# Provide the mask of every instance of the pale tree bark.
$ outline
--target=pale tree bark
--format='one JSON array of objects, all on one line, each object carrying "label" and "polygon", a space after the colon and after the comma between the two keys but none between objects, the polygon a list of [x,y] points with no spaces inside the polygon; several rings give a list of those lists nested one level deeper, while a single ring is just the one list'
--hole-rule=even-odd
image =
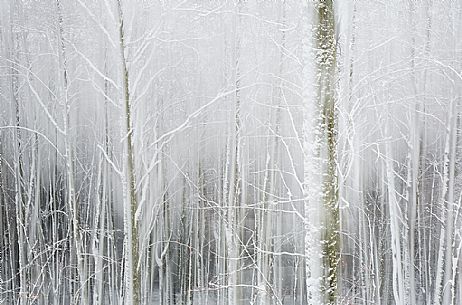
[{"label": "pale tree bark", "polygon": [[[387,184],[386,188],[388,199],[390,223],[391,243],[393,273],[392,278],[392,282],[394,301],[396,304],[405,305],[405,286],[404,288],[405,273],[403,269],[403,254],[401,241],[403,216],[397,197],[397,191],[395,181],[395,176],[394,161],[391,148],[391,144],[387,142],[385,145],[385,154],[384,159],[386,175],[385,179]],[[385,135],[390,136],[390,122],[387,122],[385,128]]]},{"label": "pale tree bark", "polygon": [[[408,242],[407,244],[409,256],[408,260],[409,294],[408,300],[409,304],[416,304],[416,271],[415,255],[416,238],[417,208],[419,191],[418,187],[420,162],[421,158],[420,153],[420,122],[421,102],[416,99],[413,103],[413,109],[410,110],[409,131],[410,136],[408,142],[408,179],[407,183],[408,215],[409,220],[408,229]],[[416,30],[415,19],[416,9],[414,1],[409,1],[409,16],[411,27],[411,42],[410,47],[411,59],[410,63],[411,67],[411,76],[412,92],[414,96],[417,96],[418,90],[417,85],[415,61],[416,54],[416,39],[415,41]]]},{"label": "pale tree bark", "polygon": [[[306,273],[306,283],[308,291],[308,302],[316,304],[325,303],[332,304],[336,302],[337,294],[337,271],[339,256],[339,221],[337,167],[336,103],[335,88],[336,62],[336,47],[334,5],[332,0],[322,0],[314,2],[314,16],[315,20],[313,45],[315,52],[314,83],[315,96],[310,100],[310,93],[304,93],[304,119],[303,134],[304,181],[306,234],[305,241],[305,254],[307,258]],[[311,51],[308,43],[305,43],[304,61],[309,60]],[[306,83],[310,80],[309,71],[303,71],[307,74]],[[308,70],[307,65],[303,69]],[[304,23],[308,23],[307,18]]]},{"label": "pale tree bark", "polygon": [[[460,103],[461,98],[460,91],[460,87],[462,84],[462,75],[459,74],[457,80],[459,87],[453,81],[451,88],[452,96],[454,96],[454,100],[451,100],[451,116],[452,120],[450,128],[452,132],[450,142],[450,154],[448,192],[448,196],[446,201],[447,217],[445,224],[445,257],[442,304],[453,304],[455,301],[455,291],[456,287],[455,278],[455,274],[457,271],[457,261],[455,233],[457,218],[456,209],[457,203],[455,191],[458,188],[456,178],[458,173],[456,173],[456,164],[459,153],[458,148],[459,137]],[[454,4],[451,3],[449,7],[451,11],[450,18],[453,35],[457,35],[455,19],[454,12]],[[455,36],[453,36],[452,55],[453,53],[453,65],[456,66],[455,60],[457,49],[455,42]]]},{"label": "pale tree bark", "polygon": [[129,73],[127,65],[124,28],[123,10],[121,0],[116,0],[118,13],[118,26],[122,83],[123,115],[122,134],[124,138],[124,176],[123,181],[124,203],[124,229],[125,239],[124,243],[125,289],[124,300],[125,304],[134,305],[140,304],[140,285],[139,254],[138,232],[137,225],[136,212],[138,204],[137,205],[134,161],[133,128],[131,118],[132,114],[129,87]]},{"label": "pale tree bark", "polygon": [[[339,214],[340,222],[339,229],[342,233],[340,241],[343,247],[342,252],[340,255],[341,267],[338,271],[340,275],[338,283],[338,291],[343,293],[351,287],[355,277],[356,267],[356,257],[354,253],[357,247],[350,242],[351,236],[347,233],[357,231],[362,224],[357,220],[362,217],[363,203],[361,199],[361,165],[359,147],[360,130],[355,126],[353,116],[358,102],[357,102],[353,92],[353,87],[356,73],[354,64],[356,59],[357,13],[357,2],[353,1],[348,7],[348,19],[344,20],[340,27],[344,27],[346,34],[344,41],[346,47],[341,59],[344,67],[343,74],[338,78],[343,78],[340,83],[342,89],[339,94],[338,105],[339,103],[339,113],[345,114],[340,117],[338,124],[345,126],[345,138],[339,149],[343,151],[343,156],[339,159],[341,170],[339,177],[339,202],[343,202],[342,206],[344,211]],[[343,296],[343,300],[349,300],[352,298],[349,292],[347,295]],[[372,286],[378,291],[379,285],[369,285],[372,289]],[[377,297],[377,304],[380,304],[379,293],[376,293]],[[379,278],[380,277],[376,277],[376,282]]]},{"label": "pale tree bark", "polygon": [[450,271],[448,264],[452,264],[452,257],[449,257],[451,262],[444,263],[450,253],[446,253],[452,249],[447,249],[447,247],[452,247],[453,213],[453,181],[452,181],[454,170],[454,153],[456,137],[456,116],[455,112],[456,106],[456,102],[453,98],[450,103],[447,121],[445,130],[446,130],[444,142],[443,161],[443,170],[441,183],[442,187],[441,193],[438,202],[441,208],[441,213],[440,218],[445,222],[440,228],[439,244],[437,256],[436,275],[433,296],[433,304],[442,304],[444,294],[443,294],[446,289],[444,280],[448,279],[445,271]]},{"label": "pale tree bark", "polygon": [[[104,300],[104,268],[107,267],[103,259],[105,255],[109,256],[109,252],[106,249],[106,238],[108,226],[106,221],[109,214],[107,210],[108,195],[107,186],[110,173],[107,162],[104,159],[103,153],[100,153],[99,158],[96,188],[96,203],[94,221],[93,225],[95,229],[92,238],[92,249],[94,257],[94,281],[93,304],[103,304]],[[104,151],[104,155],[109,156],[108,123],[108,102],[107,98],[109,93],[107,80],[103,80],[104,94],[104,130],[103,135]],[[104,73],[107,74],[107,47],[105,42],[104,44],[104,54],[103,58],[104,64]]]},{"label": "pale tree bark", "polygon": [[[284,27],[286,26],[286,2],[283,0],[279,6],[281,9],[281,25],[282,29],[281,34],[278,74],[278,78],[274,85],[273,92],[274,97],[272,101],[269,113],[268,134],[266,144],[266,156],[263,183],[261,198],[261,206],[256,212],[257,252],[256,262],[257,268],[256,296],[254,297],[260,305],[276,303],[280,302],[281,293],[275,292],[281,289],[282,271],[276,269],[281,268],[281,255],[277,256],[271,255],[272,251],[281,252],[280,242],[273,250],[272,241],[274,235],[273,230],[273,214],[277,213],[276,218],[280,218],[276,225],[280,227],[282,214],[280,211],[280,205],[276,205],[278,199],[276,177],[276,170],[279,165],[279,143],[281,118],[282,80],[282,75],[284,67],[284,53],[286,45],[286,35]],[[271,261],[273,261],[273,271],[269,266]],[[276,231],[281,231],[281,228],[277,228]],[[272,279],[278,279],[278,283]],[[276,210],[272,207],[277,206]]]},{"label": "pale tree bark", "polygon": [[454,291],[455,285],[453,272],[454,272],[455,244],[454,236],[455,224],[455,208],[456,204],[455,197],[455,177],[456,151],[458,139],[457,124],[459,116],[457,112],[458,107],[455,106],[451,109],[455,112],[452,115],[450,143],[449,177],[448,184],[448,190],[445,209],[447,210],[447,216],[444,223],[445,235],[444,273],[443,286],[443,295],[442,304],[450,304],[454,302]]},{"label": "pale tree bark", "polygon": [[233,124],[230,131],[231,133],[229,152],[229,187],[227,195],[227,221],[226,234],[227,248],[228,296],[228,304],[233,305],[240,304],[240,273],[239,269],[240,263],[240,245],[241,231],[240,227],[241,205],[240,197],[241,187],[240,167],[241,149],[241,93],[240,88],[241,84],[240,73],[241,31],[241,17],[240,15],[243,3],[239,0],[236,5],[234,20],[234,28],[235,32],[233,54],[233,68],[234,88],[235,92],[234,97],[234,103]]},{"label": "pale tree bark", "polygon": [[321,241],[321,237],[319,231],[320,224],[319,219],[320,216],[318,207],[322,205],[321,198],[320,170],[321,172],[320,159],[321,140],[319,135],[320,117],[320,112],[319,107],[315,101],[316,95],[312,93],[314,90],[314,86],[309,86],[316,80],[312,75],[313,66],[309,65],[312,63],[312,42],[310,39],[311,30],[310,17],[312,17],[310,7],[306,4],[303,16],[304,33],[303,47],[304,45],[303,56],[304,61],[303,76],[304,87],[303,96],[304,99],[303,104],[303,163],[304,167],[303,178],[304,220],[304,232],[305,278],[306,300],[307,304],[321,304],[321,249],[320,245]]},{"label": "pale tree bark", "polygon": [[72,249],[74,253],[77,265],[76,276],[80,287],[75,287],[73,302],[80,302],[87,305],[87,285],[84,267],[84,259],[82,255],[82,234],[80,230],[79,217],[79,208],[77,204],[76,195],[74,164],[74,155],[73,148],[71,144],[70,129],[70,105],[71,103],[69,95],[69,77],[64,36],[64,29],[63,8],[60,0],[56,0],[56,5],[58,17],[58,48],[59,70],[60,74],[58,78],[60,86],[59,98],[63,108],[63,118],[64,126],[63,128],[66,157],[67,191],[67,198],[68,208],[71,217],[72,245]]},{"label": "pale tree bark", "polygon": [[[421,179],[418,186],[419,193],[418,200],[417,219],[419,223],[419,243],[421,244],[428,245],[428,247],[422,246],[418,248],[419,259],[420,279],[421,286],[423,286],[425,291],[431,291],[431,281],[432,277],[431,274],[432,268],[427,267],[427,262],[431,259],[429,254],[432,243],[432,239],[423,228],[424,223],[425,225],[424,215],[426,214],[424,202],[425,195],[424,190],[424,181]],[[423,178],[425,171],[425,161],[427,148],[425,144],[427,140],[426,114],[426,104],[424,101],[421,110],[423,114],[421,125],[422,130],[420,139],[421,153],[420,151],[421,158],[420,163],[419,176]],[[432,0],[427,0],[425,6],[425,15],[426,19],[424,56],[428,58],[430,54],[432,23]],[[428,68],[423,73],[423,78],[422,91],[427,95],[428,79]],[[432,293],[426,293],[426,296],[423,297],[427,303],[431,303]]]},{"label": "pale tree bark", "polygon": [[19,36],[14,27],[14,13],[17,12],[19,4],[14,1],[10,7],[10,38],[9,51],[12,59],[10,64],[11,82],[11,93],[12,109],[14,109],[14,116],[15,120],[13,124],[16,126],[16,130],[13,130],[13,142],[15,194],[16,232],[17,236],[18,266],[17,275],[19,279],[19,287],[18,298],[19,304],[27,304],[28,286],[27,270],[26,265],[26,257],[28,250],[27,236],[26,211],[26,205],[28,200],[26,197],[26,189],[23,157],[24,149],[22,145],[21,133],[20,129],[21,123],[21,105],[19,70],[19,57],[18,53],[20,52]]}]

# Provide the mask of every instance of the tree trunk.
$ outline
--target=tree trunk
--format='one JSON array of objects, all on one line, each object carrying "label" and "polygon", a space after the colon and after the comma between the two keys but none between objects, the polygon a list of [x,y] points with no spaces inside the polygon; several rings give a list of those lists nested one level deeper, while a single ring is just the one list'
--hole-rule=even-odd
[{"label": "tree trunk", "polygon": [[124,208],[125,260],[124,264],[125,268],[125,304],[132,305],[136,305],[140,304],[140,290],[139,251],[137,220],[135,216],[138,204],[137,204],[134,162],[133,133],[131,118],[131,105],[129,89],[129,75],[125,51],[124,20],[121,0],[116,0],[118,9],[120,58],[121,64],[123,88],[123,115],[124,121],[123,123],[122,134],[124,138],[124,180],[123,184],[124,188]]}]

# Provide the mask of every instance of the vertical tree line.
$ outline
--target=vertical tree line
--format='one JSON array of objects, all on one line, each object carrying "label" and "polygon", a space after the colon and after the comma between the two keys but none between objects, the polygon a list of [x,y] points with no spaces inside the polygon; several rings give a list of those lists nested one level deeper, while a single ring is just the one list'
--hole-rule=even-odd
[{"label": "vertical tree line", "polygon": [[176,1],[0,0],[0,304],[227,304],[462,304],[461,138],[462,60],[462,2],[400,1],[343,2],[328,0],[304,1]]}]

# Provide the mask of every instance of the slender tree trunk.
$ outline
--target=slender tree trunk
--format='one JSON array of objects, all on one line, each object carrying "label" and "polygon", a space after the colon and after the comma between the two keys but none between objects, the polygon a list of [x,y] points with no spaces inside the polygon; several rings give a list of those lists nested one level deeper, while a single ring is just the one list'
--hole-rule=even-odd
[{"label": "slender tree trunk", "polygon": [[133,131],[131,118],[132,114],[129,87],[129,75],[125,51],[124,20],[121,0],[115,0],[117,1],[120,56],[123,87],[123,117],[124,121],[122,130],[124,139],[124,198],[124,222],[125,244],[125,260],[124,264],[125,280],[125,304],[132,305],[140,304],[140,283],[139,256],[139,248],[138,237],[137,220],[135,216],[138,204],[137,204],[134,162]]},{"label": "slender tree trunk", "polygon": [[445,257],[446,253],[445,251],[448,241],[445,239],[448,237],[446,230],[452,230],[452,225],[451,223],[453,214],[448,208],[446,203],[448,199],[448,193],[452,191],[452,186],[450,189],[450,184],[451,173],[453,170],[453,164],[452,145],[454,134],[456,133],[454,124],[453,123],[455,119],[455,101],[452,99],[449,110],[446,128],[445,140],[444,140],[443,163],[442,181],[441,182],[442,188],[438,203],[441,207],[442,211],[440,216],[444,223],[450,224],[448,229],[445,225],[441,225],[440,230],[438,254],[437,255],[436,276],[434,285],[433,304],[438,305],[443,301],[443,292],[445,288],[443,281],[445,277]]},{"label": "slender tree trunk", "polygon": [[77,264],[76,277],[80,286],[74,292],[80,293],[74,295],[74,302],[81,302],[81,304],[87,304],[87,284],[84,267],[84,259],[82,255],[82,236],[80,231],[79,218],[79,207],[77,206],[75,180],[74,165],[74,158],[73,149],[71,144],[70,131],[70,114],[69,85],[66,51],[64,39],[64,24],[61,0],[56,0],[58,19],[59,64],[60,74],[59,78],[61,87],[60,97],[63,103],[64,139],[66,155],[67,183],[67,200],[72,222],[71,226],[73,246],[72,247]]},{"label": "slender tree trunk", "polygon": [[234,101],[234,115],[231,140],[230,143],[230,165],[229,172],[230,176],[227,203],[228,201],[227,222],[226,234],[228,253],[227,261],[228,273],[228,305],[234,305],[240,304],[240,273],[239,269],[240,265],[240,223],[241,219],[240,184],[241,179],[240,174],[241,140],[241,117],[240,113],[241,109],[240,74],[240,42],[241,17],[240,14],[242,4],[240,0],[236,5],[235,27],[234,54],[234,86],[235,90]]},{"label": "slender tree trunk", "polygon": [[26,206],[28,199],[26,198],[25,179],[23,157],[23,151],[20,128],[21,124],[20,94],[19,65],[19,59],[17,53],[20,51],[19,46],[19,40],[13,27],[14,21],[14,13],[17,9],[17,4],[15,0],[10,9],[11,40],[10,49],[10,54],[12,58],[11,69],[11,89],[14,114],[15,120],[14,124],[17,128],[13,132],[14,146],[13,150],[14,158],[15,192],[15,203],[16,223],[18,258],[18,267],[17,274],[19,281],[19,289],[18,296],[19,304],[27,304],[27,298],[28,292],[27,283],[30,281],[27,279],[26,256],[28,251],[26,237],[27,239]]}]

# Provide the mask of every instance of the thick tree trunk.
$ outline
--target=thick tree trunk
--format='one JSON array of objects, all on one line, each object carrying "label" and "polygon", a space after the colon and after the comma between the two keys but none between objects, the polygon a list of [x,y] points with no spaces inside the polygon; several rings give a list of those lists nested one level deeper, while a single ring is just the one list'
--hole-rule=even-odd
[{"label": "thick tree trunk", "polygon": [[[313,98],[314,102],[310,106],[310,93],[305,93],[304,105],[305,109],[303,130],[304,158],[305,176],[304,174],[305,197],[307,203],[305,207],[305,221],[309,221],[306,227],[305,247],[312,247],[312,249],[307,248],[304,254],[312,258],[307,258],[307,287],[313,292],[308,292],[308,301],[314,303],[325,303],[332,304],[336,302],[337,294],[337,269],[339,257],[339,221],[338,198],[337,165],[336,105],[335,100],[336,48],[334,5],[332,0],[319,0],[314,3],[315,14],[314,39],[313,45],[315,56],[314,78],[316,94]],[[310,59],[311,49],[308,43],[304,43],[307,47],[305,54],[306,60]],[[317,266],[322,266],[322,272],[316,271]],[[322,257],[321,261],[316,261],[316,256]],[[309,75],[304,82],[311,81]],[[315,251],[316,243],[321,247]],[[320,180],[321,184],[317,186],[315,184]]]}]

